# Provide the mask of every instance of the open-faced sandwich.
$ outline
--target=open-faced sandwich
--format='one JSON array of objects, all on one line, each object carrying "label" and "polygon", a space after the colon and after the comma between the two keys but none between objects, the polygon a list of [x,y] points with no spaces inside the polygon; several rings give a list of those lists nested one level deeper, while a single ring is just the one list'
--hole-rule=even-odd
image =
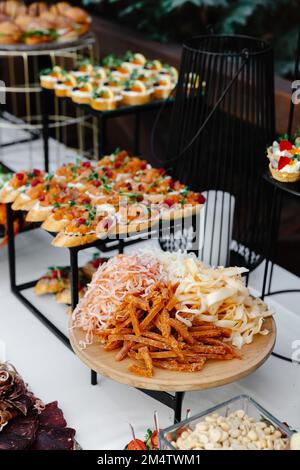
[{"label": "open-faced sandwich", "polygon": [[93,91],[92,96],[91,103],[91,107],[96,110],[104,111],[108,110],[112,110],[116,108],[118,103],[122,102],[122,96],[114,93],[110,87],[106,86],[101,86]]},{"label": "open-faced sandwich", "polygon": [[[69,275],[68,281],[66,287],[62,290],[56,293],[55,297],[55,301],[58,303],[62,303],[64,304],[71,305],[72,302],[71,297],[71,292],[70,277]],[[78,293],[79,299],[81,299],[85,293],[87,284],[90,282],[91,278],[84,272],[82,268],[79,268],[78,273]]]},{"label": "open-faced sandwich", "polygon": [[26,172],[18,172],[13,175],[12,178],[5,182],[3,186],[0,191],[0,203],[13,203],[19,198],[21,199],[20,206],[22,202],[25,204],[29,202],[30,198],[24,195],[27,190],[39,186],[44,180],[46,176],[45,172],[38,169],[33,169],[32,171]]},{"label": "open-faced sandwich", "polygon": [[0,22],[0,44],[16,44],[20,42],[22,35],[22,31],[18,25],[8,20]]},{"label": "open-faced sandwich", "polygon": [[72,8],[68,8],[63,11],[63,16],[64,16],[72,21],[74,25],[74,28],[78,35],[82,35],[88,32],[90,28],[91,24],[91,18],[89,14],[83,9],[79,7],[70,7]]},{"label": "open-faced sandwich", "polygon": [[155,99],[166,99],[169,97],[175,86],[172,82],[170,76],[166,75],[158,75],[154,83],[153,84],[153,92],[152,97]]},{"label": "open-faced sandwich", "polygon": [[147,88],[144,82],[137,80],[133,80],[135,81],[130,81],[126,82],[125,86],[121,93],[122,95],[122,103],[125,105],[140,105],[149,103],[151,99],[151,95],[153,92],[153,88]]},{"label": "open-faced sandwich", "polygon": [[58,266],[49,267],[45,275],[42,276],[36,284],[34,288],[35,294],[39,296],[49,294],[55,294],[64,290],[69,284],[69,278],[70,268],[65,266],[64,267]]},{"label": "open-faced sandwich", "polygon": [[95,252],[97,253],[94,253],[92,259],[81,268],[86,275],[91,280],[94,274],[98,269],[100,265],[107,261],[107,258],[105,258],[101,257],[99,252]]},{"label": "open-faced sandwich", "polygon": [[269,165],[270,172],[273,178],[281,182],[295,182],[300,180],[300,139],[299,137],[295,140],[294,144],[285,138],[278,142],[274,141],[272,146],[269,147],[267,151],[267,156],[270,162]]},{"label": "open-faced sandwich", "polygon": [[23,34],[23,39],[26,45],[34,45],[38,44],[45,43],[57,40],[58,34],[55,28],[54,24],[44,19],[40,18],[37,19],[33,18],[27,25],[25,30]]},{"label": "open-faced sandwich", "polygon": [[72,90],[70,94],[71,100],[78,104],[90,104],[92,96],[93,87],[89,80],[89,76],[86,76],[82,77],[77,77],[77,84]]},{"label": "open-faced sandwich", "polygon": [[93,65],[90,60],[85,58],[85,59],[80,60],[77,66],[74,70],[71,71],[71,74],[77,78],[78,77],[83,77],[91,75],[93,72]]},{"label": "open-faced sandwich", "polygon": [[63,80],[64,76],[66,72],[59,66],[55,66],[51,68],[43,69],[40,73],[40,82],[42,87],[48,89],[54,89],[58,81]]},{"label": "open-faced sandwich", "polygon": [[154,59],[156,60],[149,60],[144,64],[143,71],[149,76],[156,76],[163,67],[161,62],[162,61]]},{"label": "open-faced sandwich", "polygon": [[55,90],[55,95],[58,97],[70,97],[71,95],[72,90],[76,87],[77,81],[76,83],[76,78],[70,73],[65,73],[61,75],[60,80],[57,81],[54,88]]}]

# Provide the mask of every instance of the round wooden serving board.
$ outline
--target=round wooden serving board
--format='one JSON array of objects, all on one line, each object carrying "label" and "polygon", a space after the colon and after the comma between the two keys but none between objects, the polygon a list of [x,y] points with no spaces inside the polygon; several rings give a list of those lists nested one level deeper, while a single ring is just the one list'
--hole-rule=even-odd
[{"label": "round wooden serving board", "polygon": [[127,367],[133,362],[129,359],[118,362],[114,359],[117,351],[106,352],[98,341],[84,349],[80,349],[79,342],[85,338],[85,334],[81,329],[73,328],[70,322],[70,338],[71,344],[77,356],[91,369],[116,381],[138,388],[163,391],[186,391],[206,389],[216,387],[237,381],[253,372],[265,362],[273,350],[276,338],[276,326],[273,318],[267,318],[264,324],[264,329],[269,329],[269,334],[265,336],[261,335],[256,335],[251,345],[245,345],[242,349],[242,359],[236,359],[225,361],[208,360],[202,371],[190,373],[184,372],[176,372],[155,368],[153,378],[140,377],[128,372]]}]

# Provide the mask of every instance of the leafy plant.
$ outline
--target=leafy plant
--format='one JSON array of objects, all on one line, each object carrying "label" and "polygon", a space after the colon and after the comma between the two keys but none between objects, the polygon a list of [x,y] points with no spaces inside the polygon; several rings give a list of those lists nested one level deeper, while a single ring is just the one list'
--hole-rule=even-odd
[{"label": "leafy plant", "polygon": [[215,31],[227,34],[235,33],[255,35],[270,40],[274,43],[277,71],[285,75],[291,74],[294,57],[294,53],[300,21],[299,0],[129,0],[82,0],[83,5],[99,5],[101,12],[109,17],[116,18],[121,22],[142,31],[152,38],[161,41],[176,41],[180,42],[188,37],[205,32],[208,25],[213,25]]}]

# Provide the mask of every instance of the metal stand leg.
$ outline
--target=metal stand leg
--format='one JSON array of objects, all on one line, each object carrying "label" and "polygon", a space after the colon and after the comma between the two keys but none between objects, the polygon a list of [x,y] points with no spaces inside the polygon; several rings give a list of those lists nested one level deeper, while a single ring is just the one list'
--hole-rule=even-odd
[{"label": "metal stand leg", "polygon": [[16,288],[16,271],[15,248],[15,239],[13,223],[13,212],[11,207],[11,203],[6,205],[7,217],[7,222],[8,244],[8,261],[9,265],[10,287],[13,292]]},{"label": "metal stand leg", "polygon": [[44,90],[43,89],[41,94],[42,110],[42,121],[43,127],[42,131],[44,147],[44,167],[46,172],[49,172],[49,119],[48,114],[49,116],[48,101],[48,92]]},{"label": "metal stand leg", "polygon": [[182,407],[184,396],[184,392],[176,392],[175,395],[175,400],[174,419],[174,423],[180,422],[181,421]]},{"label": "metal stand leg", "polygon": [[274,248],[276,245],[278,232],[278,228],[276,226],[277,216],[278,212],[277,203],[277,188],[275,185],[273,193],[271,212],[270,214],[271,218],[270,228],[269,229],[268,244],[265,256],[265,269],[264,273],[262,290],[261,297],[263,300],[267,293],[266,289],[269,272],[269,264],[272,263],[269,282],[269,294],[270,289],[273,271],[273,261],[272,259],[274,255]]},{"label": "metal stand leg", "polygon": [[71,301],[72,311],[76,308],[78,301],[78,252],[75,248],[71,248],[69,249],[70,255],[70,263],[71,285]]},{"label": "metal stand leg", "polygon": [[174,410],[174,423],[181,421],[182,406],[185,392],[177,392],[173,395],[167,392],[161,391],[157,391],[142,389],[137,389],[163,404]]},{"label": "metal stand leg", "polygon": [[195,253],[196,257],[199,257],[199,214],[194,214],[191,219],[193,233],[193,237],[192,242],[191,240],[192,245],[191,249],[186,250],[190,253]]},{"label": "metal stand leg", "polygon": [[[69,248],[70,256],[70,260],[71,282],[71,290],[72,312],[76,307],[79,299],[78,292],[78,250],[73,248]],[[95,371],[91,370],[91,384],[93,385],[97,385],[97,374]]]},{"label": "metal stand leg", "polygon": [[135,118],[134,141],[134,153],[135,155],[139,155],[140,151],[140,112],[137,111],[135,114]]},{"label": "metal stand leg", "polygon": [[102,115],[100,115],[99,120],[99,150],[100,156],[101,156],[105,155],[106,151],[107,131],[107,123],[106,118]]},{"label": "metal stand leg", "polygon": [[96,372],[93,370],[91,370],[91,385],[97,385],[97,372]]},{"label": "metal stand leg", "polygon": [[124,240],[122,239],[119,240],[119,244],[118,251],[119,249],[119,254],[123,254],[124,252]]}]

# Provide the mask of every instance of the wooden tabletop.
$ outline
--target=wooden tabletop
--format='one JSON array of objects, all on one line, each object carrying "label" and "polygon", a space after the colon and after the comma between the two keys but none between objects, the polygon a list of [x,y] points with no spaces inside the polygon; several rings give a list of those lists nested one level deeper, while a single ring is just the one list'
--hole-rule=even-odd
[{"label": "wooden tabletop", "polygon": [[253,372],[265,362],[273,350],[276,338],[276,326],[273,318],[267,318],[263,327],[269,330],[269,334],[265,336],[261,335],[255,335],[253,342],[249,345],[245,345],[242,349],[242,358],[224,361],[209,360],[202,371],[190,373],[169,371],[155,368],[154,375],[152,378],[139,377],[127,371],[128,365],[133,362],[128,358],[120,362],[115,361],[115,357],[116,351],[106,352],[99,343],[94,343],[83,350],[78,343],[85,338],[85,334],[81,329],[73,328],[70,323],[70,338],[71,344],[77,356],[90,368],[94,370],[98,373],[119,382],[138,388],[163,391],[184,391],[199,390],[217,387],[223,385],[239,380]]}]

